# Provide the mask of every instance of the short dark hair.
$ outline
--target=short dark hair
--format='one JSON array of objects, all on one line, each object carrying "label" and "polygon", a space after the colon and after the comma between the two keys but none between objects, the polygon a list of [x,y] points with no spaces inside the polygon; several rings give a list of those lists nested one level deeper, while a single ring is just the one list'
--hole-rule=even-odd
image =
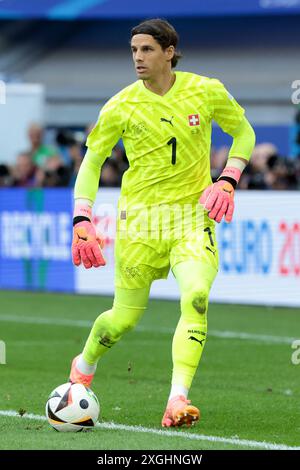
[{"label": "short dark hair", "polygon": [[174,55],[171,61],[172,68],[176,67],[178,61],[182,56],[180,52],[176,51],[176,47],[179,41],[179,36],[174,27],[170,23],[165,20],[159,18],[146,20],[142,22],[131,30],[131,38],[138,34],[146,34],[150,35],[159,43],[163,50],[164,50],[170,46],[174,46],[175,50]]}]

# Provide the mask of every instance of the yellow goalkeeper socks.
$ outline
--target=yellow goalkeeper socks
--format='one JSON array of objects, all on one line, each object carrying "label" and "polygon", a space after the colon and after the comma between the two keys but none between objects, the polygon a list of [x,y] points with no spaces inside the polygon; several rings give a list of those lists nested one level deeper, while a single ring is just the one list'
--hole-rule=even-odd
[{"label": "yellow goalkeeper socks", "polygon": [[95,321],[83,351],[82,355],[85,362],[90,365],[96,364],[99,359],[121,338],[124,333],[134,328],[146,309],[149,295],[150,286],[142,289],[125,289],[117,288],[115,294],[113,308],[101,314]]},{"label": "yellow goalkeeper socks", "polygon": [[207,264],[192,260],[183,262],[177,264],[173,269],[174,274],[178,282],[181,293],[181,316],[174,335],[172,349],[173,366],[172,385],[188,390],[190,387],[200,361],[206,340],[207,332],[207,317],[208,297],[211,286],[217,271]]}]

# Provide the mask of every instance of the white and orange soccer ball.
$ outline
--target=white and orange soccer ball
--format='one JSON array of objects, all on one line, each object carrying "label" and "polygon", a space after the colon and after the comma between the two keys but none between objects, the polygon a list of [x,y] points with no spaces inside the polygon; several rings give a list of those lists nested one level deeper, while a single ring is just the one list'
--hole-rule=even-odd
[{"label": "white and orange soccer ball", "polygon": [[89,430],[95,427],[100,413],[100,407],[98,399],[92,390],[81,384],[67,382],[59,386],[53,390],[48,399],[46,405],[46,415],[49,423],[55,430],[63,432],[76,432]]}]

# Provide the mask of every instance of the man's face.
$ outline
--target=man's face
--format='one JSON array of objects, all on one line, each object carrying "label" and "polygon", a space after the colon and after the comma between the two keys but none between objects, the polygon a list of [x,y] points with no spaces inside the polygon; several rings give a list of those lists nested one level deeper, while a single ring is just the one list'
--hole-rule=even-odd
[{"label": "man's face", "polygon": [[37,146],[41,145],[42,141],[43,134],[43,130],[42,128],[34,124],[30,126],[28,133],[30,141],[33,146]]},{"label": "man's face", "polygon": [[145,34],[138,34],[133,36],[131,42],[131,48],[136,72],[139,79],[148,80],[154,79],[166,71],[170,69],[171,65],[170,61],[174,52],[174,47],[171,46],[164,50],[162,49],[160,45],[151,35]]}]

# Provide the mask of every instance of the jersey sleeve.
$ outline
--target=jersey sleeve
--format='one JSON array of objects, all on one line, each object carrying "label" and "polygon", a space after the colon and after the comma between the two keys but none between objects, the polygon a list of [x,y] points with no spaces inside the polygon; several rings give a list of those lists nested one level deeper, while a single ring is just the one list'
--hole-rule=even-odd
[{"label": "jersey sleeve", "polygon": [[105,158],[110,156],[113,148],[121,137],[122,135],[122,126],[120,116],[118,109],[118,101],[116,98],[112,98],[102,107],[97,123],[89,135],[86,143],[87,147],[97,154],[101,158]]},{"label": "jersey sleeve", "polygon": [[74,198],[77,199],[77,198],[88,199],[93,202],[95,201],[99,185],[100,173],[103,162],[104,164],[105,157],[101,158],[89,148],[88,148],[80,167],[76,180],[75,184],[74,193]]},{"label": "jersey sleeve", "polygon": [[223,84],[219,80],[215,79],[210,79],[207,84],[208,88],[208,103],[211,111],[211,115],[212,119],[216,121],[223,131],[229,134],[238,127],[242,120],[244,115],[245,111],[237,102],[232,95],[228,92]]}]

